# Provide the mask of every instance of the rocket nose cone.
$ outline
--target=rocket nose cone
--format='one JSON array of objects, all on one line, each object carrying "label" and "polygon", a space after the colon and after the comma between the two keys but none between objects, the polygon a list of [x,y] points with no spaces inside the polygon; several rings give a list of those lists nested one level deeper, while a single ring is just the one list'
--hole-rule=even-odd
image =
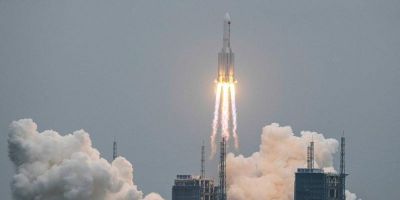
[{"label": "rocket nose cone", "polygon": [[224,21],[228,22],[232,21],[231,20],[229,13],[228,12],[225,14]]}]

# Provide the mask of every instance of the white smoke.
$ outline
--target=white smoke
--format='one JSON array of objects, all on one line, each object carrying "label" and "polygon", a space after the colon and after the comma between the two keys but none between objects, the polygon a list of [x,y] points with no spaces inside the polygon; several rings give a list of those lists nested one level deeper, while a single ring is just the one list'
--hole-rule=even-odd
[{"label": "white smoke", "polygon": [[40,133],[37,130],[37,125],[30,119],[20,119],[22,120],[12,122],[8,139],[9,157],[15,166],[16,172],[11,183],[11,187],[14,199],[19,200],[68,200],[72,199],[87,200],[160,200],[164,199],[160,195],[153,193],[143,197],[143,193],[139,190],[133,181],[133,169],[131,163],[122,157],[118,157],[111,163],[101,157],[99,152],[93,147],[88,133],[82,130],[79,130],[67,135],[63,136],[52,130],[47,130]]},{"label": "white smoke", "polygon": [[[230,200],[255,200],[264,199],[287,200],[292,200],[294,191],[294,175],[297,168],[306,167],[306,149],[310,141],[314,140],[315,146],[315,161],[314,166],[322,168],[326,171],[334,172],[333,163],[333,154],[337,153],[338,145],[338,141],[330,138],[326,138],[321,134],[314,132],[305,131],[301,132],[301,136],[295,136],[290,126],[279,126],[279,124],[274,123],[264,127],[261,137],[261,143],[259,151],[254,153],[250,157],[245,157],[241,155],[236,156],[231,153],[227,156],[228,195]],[[355,195],[347,191],[347,199],[356,199]]]},{"label": "white smoke", "polygon": [[352,193],[348,190],[345,191],[346,196],[346,200],[363,200],[361,199],[357,199],[357,198],[356,194]]}]

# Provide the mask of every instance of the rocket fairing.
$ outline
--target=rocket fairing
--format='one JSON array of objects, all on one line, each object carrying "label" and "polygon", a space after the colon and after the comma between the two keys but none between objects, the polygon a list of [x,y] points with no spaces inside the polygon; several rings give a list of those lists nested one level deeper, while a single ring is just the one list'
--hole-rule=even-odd
[{"label": "rocket fairing", "polygon": [[221,50],[218,54],[218,76],[217,81],[220,82],[231,82],[231,83],[235,82],[234,71],[234,54],[231,49],[230,44],[230,27],[231,21],[229,13],[226,13],[223,24],[223,46]]}]

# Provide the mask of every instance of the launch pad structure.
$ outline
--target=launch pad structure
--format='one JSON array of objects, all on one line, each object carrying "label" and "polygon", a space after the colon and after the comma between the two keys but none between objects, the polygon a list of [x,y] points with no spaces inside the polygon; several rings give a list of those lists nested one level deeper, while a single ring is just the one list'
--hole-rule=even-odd
[{"label": "launch pad structure", "polygon": [[219,200],[227,200],[226,187],[226,141],[224,137],[223,137],[221,142],[220,143],[220,155],[219,174],[219,181],[220,183],[218,193],[219,191]]},{"label": "launch pad structure", "polygon": [[294,200],[308,200],[312,199],[329,200],[346,200],[345,189],[345,179],[347,175],[345,172],[345,139],[342,135],[340,146],[340,169],[339,173],[326,172],[322,169],[314,168],[314,141],[311,141],[309,146],[307,148],[307,168],[299,168],[295,174]]}]

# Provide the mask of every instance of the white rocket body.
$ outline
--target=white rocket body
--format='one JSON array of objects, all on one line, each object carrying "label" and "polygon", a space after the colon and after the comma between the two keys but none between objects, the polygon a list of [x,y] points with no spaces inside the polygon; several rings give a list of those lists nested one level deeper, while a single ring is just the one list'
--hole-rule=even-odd
[{"label": "white rocket body", "polygon": [[229,14],[230,13],[226,13],[224,20],[223,27],[223,46],[221,50],[218,54],[218,77],[217,81],[220,82],[235,82],[234,73],[234,54],[231,49],[230,44],[230,28],[231,20]]}]

